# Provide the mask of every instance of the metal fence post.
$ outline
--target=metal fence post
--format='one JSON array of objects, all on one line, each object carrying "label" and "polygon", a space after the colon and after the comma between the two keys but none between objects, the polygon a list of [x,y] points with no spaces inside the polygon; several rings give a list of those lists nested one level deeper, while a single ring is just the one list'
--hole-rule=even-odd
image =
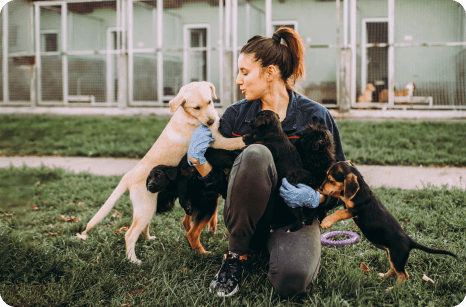
[{"label": "metal fence post", "polygon": [[8,55],[9,51],[8,40],[9,40],[8,35],[9,35],[8,30],[8,13],[9,5],[10,4],[6,3],[2,11],[3,16],[2,21],[2,27],[3,27],[2,31],[3,39],[2,37],[3,51],[3,57],[2,61],[3,65],[3,72],[2,70],[3,76],[3,102],[5,103],[9,102],[9,90],[8,59]]},{"label": "metal fence post", "polygon": [[117,104],[120,109],[125,109],[128,105],[127,101],[128,93],[127,89],[128,81],[128,59],[126,51],[126,47],[122,43],[122,35],[126,28],[122,26],[126,26],[126,23],[122,22],[126,18],[126,14],[127,0],[117,0],[117,48],[119,52],[117,52],[117,63],[118,85],[118,93]]}]

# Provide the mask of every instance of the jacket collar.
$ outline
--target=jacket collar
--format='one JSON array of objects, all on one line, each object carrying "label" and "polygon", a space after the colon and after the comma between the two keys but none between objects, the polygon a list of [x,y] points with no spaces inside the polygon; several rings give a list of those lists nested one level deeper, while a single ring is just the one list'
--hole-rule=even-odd
[{"label": "jacket collar", "polygon": [[[286,118],[282,122],[282,127],[284,131],[289,131],[296,130],[298,125],[297,118],[297,99],[298,101],[297,95],[294,91],[288,90],[290,100],[288,105]],[[250,102],[250,107],[245,117],[245,122],[247,123],[255,118],[255,117],[261,110],[261,101],[262,100],[258,99]]]}]

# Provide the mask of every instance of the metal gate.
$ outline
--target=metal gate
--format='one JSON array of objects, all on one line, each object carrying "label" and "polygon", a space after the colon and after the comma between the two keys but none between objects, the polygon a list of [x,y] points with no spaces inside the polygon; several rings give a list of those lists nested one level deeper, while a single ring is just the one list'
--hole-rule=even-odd
[{"label": "metal gate", "polygon": [[[220,36],[222,27],[223,9],[222,2],[212,1],[191,4],[182,2],[156,0],[146,1],[129,0],[128,21],[129,104],[133,106],[167,106],[169,101],[175,96],[183,85],[195,81],[211,81],[217,89],[217,95],[221,88],[221,59],[222,49]],[[216,99],[215,103],[220,106],[220,99]],[[210,23],[205,23],[206,19]]]},{"label": "metal gate", "polygon": [[466,14],[460,5],[453,1],[425,0],[421,5],[415,1],[392,0],[367,2],[362,0],[349,2],[350,24],[350,41],[342,44],[351,49],[355,56],[352,60],[353,69],[352,76],[353,98],[351,106],[355,108],[431,109],[466,109],[466,103],[464,67],[466,66]]}]

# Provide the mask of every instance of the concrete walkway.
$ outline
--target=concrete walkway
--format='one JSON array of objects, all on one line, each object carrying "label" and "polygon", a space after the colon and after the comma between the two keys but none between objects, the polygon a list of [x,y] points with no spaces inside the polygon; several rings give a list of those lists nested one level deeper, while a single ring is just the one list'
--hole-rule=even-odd
[{"label": "concrete walkway", "polygon": [[[444,185],[466,189],[466,168],[436,167],[415,167],[393,166],[371,166],[359,165],[358,168],[363,175],[367,183],[372,187],[379,187],[384,186],[393,188],[412,189],[417,189],[429,185],[440,187]],[[42,165],[52,168],[56,167],[77,173],[82,172],[88,172],[97,175],[103,175],[107,176],[116,175],[122,175],[129,171],[140,161],[139,159],[111,158],[92,158],[70,157],[0,157],[0,167],[4,168],[12,165],[16,167],[20,167],[24,165],[31,167],[39,167]]]}]

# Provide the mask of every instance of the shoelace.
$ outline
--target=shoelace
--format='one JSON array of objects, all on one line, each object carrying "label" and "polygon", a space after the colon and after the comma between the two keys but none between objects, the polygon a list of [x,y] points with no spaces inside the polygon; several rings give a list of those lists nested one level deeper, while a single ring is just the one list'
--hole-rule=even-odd
[{"label": "shoelace", "polygon": [[226,266],[226,269],[224,270],[225,274],[220,274],[222,275],[218,277],[222,277],[226,281],[233,277],[233,278],[237,278],[238,277],[234,275],[234,272],[238,270],[238,268],[240,265],[240,260],[236,258],[235,259],[233,255],[227,255],[227,256],[223,265]]}]

